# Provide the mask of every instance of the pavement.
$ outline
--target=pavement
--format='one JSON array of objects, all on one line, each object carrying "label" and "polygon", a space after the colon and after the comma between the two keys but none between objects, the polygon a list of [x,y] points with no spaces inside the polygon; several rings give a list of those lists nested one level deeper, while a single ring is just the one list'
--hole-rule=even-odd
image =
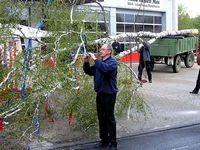
[{"label": "pavement", "polygon": [[[118,139],[118,145],[117,150],[199,150],[200,148],[200,124],[196,125],[194,125],[181,127],[173,129],[169,129],[160,131],[149,132],[141,134],[125,137]],[[97,147],[97,143],[86,143],[84,144],[76,145],[68,147],[65,147],[65,150],[111,150],[111,148],[110,147],[102,148]],[[57,147],[57,148],[54,149],[61,149]]]},{"label": "pavement", "polygon": [[[146,114],[142,113],[136,113],[136,110],[132,109],[129,118],[125,117],[117,121],[117,134],[119,142],[119,149],[128,150],[147,150],[163,150],[162,145],[156,148],[152,148],[159,144],[155,142],[156,141],[168,142],[176,141],[176,138],[182,137],[182,134],[178,134],[173,131],[170,132],[174,134],[168,136],[162,133],[164,132],[173,129],[177,130],[182,127],[186,127],[191,125],[195,125],[195,129],[189,128],[190,130],[185,131],[185,136],[189,138],[189,134],[190,132],[199,134],[200,112],[200,93],[196,95],[193,95],[188,92],[192,91],[195,85],[198,73],[199,68],[196,64],[191,68],[186,68],[183,64],[179,73],[173,73],[172,67],[164,64],[156,64],[153,74],[153,83],[144,83],[140,89],[138,90],[138,94],[143,97],[147,106],[147,110]],[[71,147],[71,149],[82,149],[79,147],[81,142],[84,150],[85,145],[87,149],[94,149],[92,145],[96,143],[98,139],[98,136],[85,143],[85,141],[77,141],[78,144],[71,145],[64,143],[47,147],[45,149],[50,149],[58,147],[65,149]],[[138,147],[132,148],[127,145],[142,145],[142,143],[146,146],[142,148]],[[180,150],[184,150],[184,138],[181,143],[179,142],[178,146],[183,148]],[[153,141],[151,142],[152,135],[156,135],[154,133],[158,133],[156,136],[158,140]],[[190,144],[194,146],[194,149],[200,149],[200,144],[197,143],[196,148],[194,143]],[[137,73],[137,64],[133,64],[133,68]],[[174,149],[171,147],[166,147],[166,149]],[[196,135],[196,137],[200,142],[200,138]],[[144,137],[139,139],[135,137]],[[170,145],[169,143],[164,145]],[[91,145],[88,148],[87,145]],[[177,144],[174,142],[174,145],[173,146]]]}]

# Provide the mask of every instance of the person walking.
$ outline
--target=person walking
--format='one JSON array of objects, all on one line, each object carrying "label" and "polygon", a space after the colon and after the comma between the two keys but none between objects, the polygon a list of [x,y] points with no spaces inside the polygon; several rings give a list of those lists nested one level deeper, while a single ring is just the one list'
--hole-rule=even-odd
[{"label": "person walking", "polygon": [[111,56],[112,52],[112,47],[108,44],[103,44],[100,49],[100,52],[101,60],[98,60],[93,53],[89,53],[90,57],[94,60],[94,65],[90,66],[88,57],[87,56],[83,56],[83,69],[85,73],[91,76],[94,76],[94,89],[97,94],[96,97],[96,102],[97,114],[99,122],[99,136],[101,140],[99,146],[102,147],[110,147],[110,149],[117,149],[116,130],[116,122],[114,114],[115,105],[117,92],[118,92],[117,81],[118,65],[116,60]]},{"label": "person walking", "polygon": [[147,73],[149,82],[152,83],[152,79],[151,68],[151,64],[150,53],[150,49],[149,45],[145,42],[143,42],[143,45],[138,52],[140,53],[140,56],[138,70],[138,78],[141,82],[142,78],[142,73],[144,68],[146,68]]},{"label": "person walking", "polygon": [[114,51],[114,55],[116,55],[120,53],[121,52],[122,52],[121,46],[119,42],[115,39],[113,43],[112,42],[112,47]]},{"label": "person walking", "polygon": [[189,92],[192,94],[198,94],[200,87],[200,68],[199,71],[197,79],[195,89],[194,87],[193,91]]},{"label": "person walking", "polygon": [[[189,93],[193,94],[198,94],[200,87],[200,70],[199,68],[199,73],[198,74],[195,88]],[[197,48],[196,49],[197,63],[197,65],[200,65],[200,54],[198,45],[196,45]]]}]

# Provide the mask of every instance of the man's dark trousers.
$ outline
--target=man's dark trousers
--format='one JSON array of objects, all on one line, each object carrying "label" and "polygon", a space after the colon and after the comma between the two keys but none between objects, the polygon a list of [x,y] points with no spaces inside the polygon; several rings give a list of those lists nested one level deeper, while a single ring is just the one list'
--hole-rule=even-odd
[{"label": "man's dark trousers", "polygon": [[145,61],[140,61],[140,63],[138,67],[138,71],[139,71],[138,75],[138,79],[141,80],[142,78],[142,73],[144,68],[146,68],[147,73],[149,82],[151,79],[152,81],[151,67],[150,63],[152,62],[148,61],[143,62]]},{"label": "man's dark trousers", "polygon": [[193,91],[193,92],[198,93],[200,88],[200,68],[199,71],[197,79],[196,84],[196,85]]},{"label": "man's dark trousers", "polygon": [[98,117],[99,121],[99,134],[102,141],[100,141],[107,144],[110,143],[112,144],[110,145],[117,146],[116,137],[116,122],[114,114],[114,109],[116,98],[116,93],[112,94],[100,93],[98,93],[96,98],[97,112]]}]

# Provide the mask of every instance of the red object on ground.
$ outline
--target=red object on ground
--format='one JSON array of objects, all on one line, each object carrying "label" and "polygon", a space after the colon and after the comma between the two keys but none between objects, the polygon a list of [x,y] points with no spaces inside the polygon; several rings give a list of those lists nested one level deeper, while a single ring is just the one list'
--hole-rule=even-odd
[{"label": "red object on ground", "polygon": [[132,54],[128,54],[120,58],[120,61],[123,62],[139,62],[139,53],[137,52],[133,52]]},{"label": "red object on ground", "polygon": [[72,112],[69,113],[68,122],[69,127],[70,126],[72,122]]},{"label": "red object on ground", "polygon": [[3,120],[4,119],[0,118],[0,131],[4,130],[3,129]]}]

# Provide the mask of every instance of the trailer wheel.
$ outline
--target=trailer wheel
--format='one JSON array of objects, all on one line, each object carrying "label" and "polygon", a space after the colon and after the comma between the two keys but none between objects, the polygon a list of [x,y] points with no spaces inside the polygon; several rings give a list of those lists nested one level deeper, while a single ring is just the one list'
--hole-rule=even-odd
[{"label": "trailer wheel", "polygon": [[180,55],[178,55],[174,58],[173,71],[174,73],[178,73],[181,67],[181,60]]},{"label": "trailer wheel", "polygon": [[189,55],[188,53],[184,59],[184,63],[187,68],[191,68],[194,64],[194,54],[193,53],[189,53]]},{"label": "trailer wheel", "polygon": [[168,65],[168,58],[166,56],[164,59],[165,64]]}]

